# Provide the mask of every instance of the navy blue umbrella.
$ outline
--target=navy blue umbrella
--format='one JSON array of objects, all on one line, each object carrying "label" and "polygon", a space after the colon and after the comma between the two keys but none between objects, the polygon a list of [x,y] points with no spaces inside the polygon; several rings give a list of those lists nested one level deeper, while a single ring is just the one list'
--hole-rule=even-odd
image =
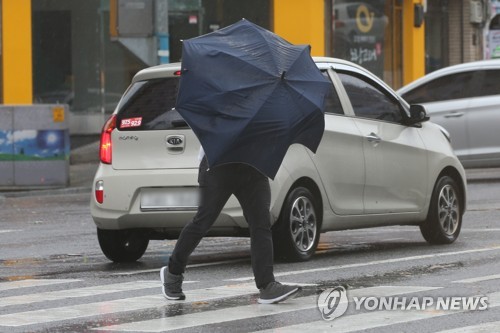
[{"label": "navy blue umbrella", "polygon": [[331,83],[325,79],[311,58],[309,46],[292,45],[277,35],[246,20],[242,20],[230,26],[202,36],[183,41],[181,76],[176,108],[192,129],[199,139],[207,157],[209,166],[213,167],[221,164],[239,162],[251,165],[273,180],[290,145],[299,142],[315,152],[321,140],[324,129],[324,98],[331,87]]}]

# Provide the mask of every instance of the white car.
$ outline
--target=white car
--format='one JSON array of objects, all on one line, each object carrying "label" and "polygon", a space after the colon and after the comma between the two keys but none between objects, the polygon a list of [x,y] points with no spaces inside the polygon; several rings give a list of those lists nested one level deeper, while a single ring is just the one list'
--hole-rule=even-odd
[{"label": "white car", "polygon": [[[315,58],[316,65],[333,84],[326,102],[325,131],[316,155],[300,144],[291,146],[271,187],[272,197],[271,210],[275,251],[278,256],[292,260],[307,260],[315,253],[320,233],[329,231],[395,225],[418,225],[425,239],[432,244],[451,243],[458,238],[466,205],[466,183],[464,169],[454,154],[448,138],[438,126],[428,121],[424,109],[418,105],[411,107],[377,77],[355,64],[333,58]],[[97,234],[102,251],[110,260],[118,262],[134,261],[142,257],[151,239],[175,239],[197,209],[197,185],[199,141],[174,108],[180,73],[180,63],[150,67],[137,73],[102,132],[100,153],[101,163],[96,173],[91,204],[91,213],[97,227]],[[237,200],[232,197],[208,234],[212,236],[248,236],[248,227]]]},{"label": "white car", "polygon": [[465,167],[500,167],[500,132],[498,128],[500,121],[500,59],[471,62],[447,67],[431,73],[403,87],[397,91],[409,104],[422,104],[425,108],[432,121],[444,127],[450,134],[453,147],[457,156]]}]

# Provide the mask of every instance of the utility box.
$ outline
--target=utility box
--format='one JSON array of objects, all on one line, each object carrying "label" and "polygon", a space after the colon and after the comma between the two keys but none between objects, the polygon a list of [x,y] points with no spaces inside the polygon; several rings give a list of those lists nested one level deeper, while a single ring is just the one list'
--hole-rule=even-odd
[{"label": "utility box", "polygon": [[67,105],[17,105],[13,106],[5,105],[0,107],[0,187],[59,187],[69,185],[69,166],[70,152],[69,123],[67,117],[69,113]]}]

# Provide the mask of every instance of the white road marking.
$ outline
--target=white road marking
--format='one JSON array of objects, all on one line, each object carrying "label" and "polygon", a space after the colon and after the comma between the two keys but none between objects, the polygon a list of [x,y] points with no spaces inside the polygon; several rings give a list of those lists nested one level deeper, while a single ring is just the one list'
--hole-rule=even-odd
[{"label": "white road marking", "polygon": [[473,283],[487,281],[496,279],[500,279],[500,274],[496,274],[494,275],[493,275],[478,277],[460,280],[452,281],[452,283]]},{"label": "white road marking", "polygon": [[[428,319],[465,312],[467,310],[446,311],[429,309],[420,311],[378,311],[368,312],[356,315],[350,315],[336,318],[332,321],[318,321],[266,330],[259,331],[259,333],[274,333],[272,332],[287,333],[318,332],[329,332],[344,333],[376,328],[414,321]],[[500,306],[500,292],[496,292],[488,295],[489,301],[489,308]]]},{"label": "white road marking", "polygon": [[[249,261],[249,257],[244,259],[236,259],[221,261],[219,261],[204,263],[187,265],[186,268],[192,268],[199,267],[212,266],[224,264],[231,264],[241,262],[245,262]],[[154,269],[143,270],[137,271],[132,271],[115,273],[109,274],[112,276],[128,276],[147,273],[151,273],[158,272],[159,274],[160,268],[156,268]]]},{"label": "white road marking", "polygon": [[453,329],[441,331],[437,332],[440,333],[483,333],[500,332],[500,321],[495,321],[497,322],[492,322],[484,323],[477,325],[470,326]]},{"label": "white road marking", "polygon": [[0,230],[0,235],[1,233],[5,233],[16,232],[21,231],[23,230],[17,229],[18,230],[14,230],[8,229],[10,230]]},{"label": "white road marking", "polygon": [[0,282],[0,291],[2,291],[22,288],[33,287],[45,286],[57,284],[77,282],[82,281],[77,279],[39,279],[41,280],[33,279],[22,280],[5,282]]},{"label": "white road marking", "polygon": [[460,230],[465,231],[483,232],[500,231],[500,228],[480,228],[482,229],[476,228],[463,228]]},{"label": "white road marking", "polygon": [[104,285],[79,288],[37,293],[33,294],[3,297],[0,303],[0,307],[34,303],[38,302],[51,301],[72,298],[84,297],[101,295],[111,293],[144,289],[157,287],[160,291],[161,285],[159,280],[157,281],[138,281]]},{"label": "white road marking", "polygon": [[257,289],[253,283],[230,285],[197,290],[185,291],[187,301],[168,301],[160,294],[120,299],[116,300],[75,305],[16,313],[0,315],[0,326],[10,326],[14,327],[46,323],[101,315],[115,313],[130,311],[136,311],[150,308],[154,308],[184,302],[191,303],[211,300],[230,297],[246,295],[257,293]]},{"label": "white road marking", "polygon": [[[180,329],[197,327],[205,325],[266,316],[316,308],[318,295],[306,296],[276,305],[253,304],[223,309],[162,318],[117,325],[95,328],[95,330],[102,331],[122,331],[162,332]],[[381,286],[360,289],[348,290],[348,296],[357,297],[369,295],[375,297],[389,296],[393,295],[413,293],[438,289],[434,287],[406,286]],[[311,330],[306,329],[302,332]]]},{"label": "white road marking", "polygon": [[[381,260],[359,263],[332,266],[310,269],[282,272],[273,274],[277,277],[303,274],[307,274],[317,272],[329,271],[343,269],[376,265],[400,262],[414,261],[418,260],[449,256],[484,252],[500,250],[500,246],[492,246],[494,247],[474,249],[461,251],[439,253],[424,255],[405,257],[396,258]],[[240,282],[252,280],[254,279],[253,275],[252,277],[246,277],[230,279],[224,281]]]}]

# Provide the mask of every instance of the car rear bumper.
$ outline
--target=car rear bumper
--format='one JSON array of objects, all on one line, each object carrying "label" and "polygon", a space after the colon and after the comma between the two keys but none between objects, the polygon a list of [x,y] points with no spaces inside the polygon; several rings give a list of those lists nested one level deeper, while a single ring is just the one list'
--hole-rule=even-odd
[{"label": "car rear bumper", "polygon": [[[153,170],[113,170],[111,165],[100,164],[95,176],[90,206],[93,219],[97,227],[103,229],[122,229],[139,228],[171,230],[173,232],[180,229],[194,217],[198,206],[196,195],[198,188],[197,180],[198,168],[183,169]],[[247,228],[239,203],[235,197],[231,197],[214,225],[214,229],[221,228]],[[96,184],[100,180],[104,191],[102,203],[97,202],[95,194]]]}]

